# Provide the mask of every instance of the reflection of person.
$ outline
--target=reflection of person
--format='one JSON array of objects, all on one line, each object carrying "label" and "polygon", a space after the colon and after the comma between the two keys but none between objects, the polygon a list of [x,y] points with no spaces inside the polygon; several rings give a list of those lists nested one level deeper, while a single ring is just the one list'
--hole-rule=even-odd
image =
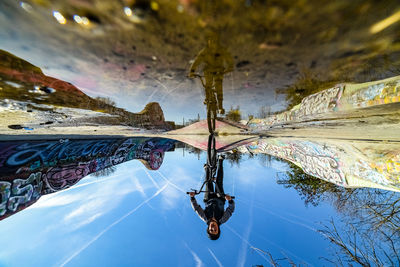
[{"label": "reflection of person", "polygon": [[[216,181],[216,186],[215,191],[212,180],[206,174],[206,192],[204,195],[205,209],[203,210],[201,206],[197,202],[195,198],[195,193],[193,192],[189,193],[192,206],[195,211],[202,220],[208,224],[207,231],[208,235],[211,240],[217,240],[220,235],[220,225],[226,222],[230,218],[233,213],[235,208],[235,204],[232,198],[228,195],[224,195],[223,184],[223,159],[224,159],[221,155],[218,160],[218,167]],[[229,206],[224,210],[225,201],[228,200]]]},{"label": "reflection of person", "polygon": [[199,65],[203,65],[203,69],[205,80],[205,85],[206,95],[209,94],[209,89],[214,85],[216,90],[219,113],[224,115],[225,111],[223,108],[223,88],[222,84],[223,80],[223,76],[225,73],[233,71],[233,61],[232,57],[225,47],[222,46],[219,41],[219,36],[216,34],[214,34],[208,38],[207,45],[205,48],[200,51],[190,68],[189,77],[194,77],[195,72]]}]

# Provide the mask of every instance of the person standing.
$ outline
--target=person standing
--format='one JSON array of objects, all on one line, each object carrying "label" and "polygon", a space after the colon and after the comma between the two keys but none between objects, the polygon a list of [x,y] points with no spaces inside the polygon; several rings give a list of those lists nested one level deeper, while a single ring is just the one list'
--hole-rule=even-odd
[{"label": "person standing", "polygon": [[190,68],[189,77],[193,78],[196,71],[199,66],[202,65],[202,70],[204,74],[205,80],[205,86],[206,100],[209,93],[214,84],[216,90],[217,98],[217,106],[221,115],[225,113],[223,106],[223,76],[227,73],[233,71],[233,59],[231,55],[225,47],[220,44],[220,39],[218,34],[212,33],[207,39],[207,46],[199,52],[195,59]]},{"label": "person standing", "polygon": [[[228,220],[232,215],[235,209],[235,203],[231,196],[224,194],[223,187],[223,163],[224,157],[219,155],[218,162],[216,182],[216,187],[215,189],[212,181],[208,175],[209,171],[205,177],[206,181],[206,188],[204,196],[205,210],[197,203],[194,192],[189,193],[192,206],[194,210],[198,215],[207,225],[207,231],[208,237],[212,240],[217,240],[220,236],[221,231],[220,229],[220,225],[228,221]],[[228,206],[224,211],[225,204],[228,200]]]}]

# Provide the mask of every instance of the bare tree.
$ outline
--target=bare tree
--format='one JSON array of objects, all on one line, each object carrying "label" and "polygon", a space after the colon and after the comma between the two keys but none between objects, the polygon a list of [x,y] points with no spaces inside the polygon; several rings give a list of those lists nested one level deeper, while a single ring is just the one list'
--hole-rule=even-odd
[{"label": "bare tree", "polygon": [[[290,266],[294,267],[299,266],[308,266],[308,264],[304,263],[305,262],[297,264],[289,257],[283,252],[280,252],[284,255],[283,256],[282,258],[274,258],[272,254],[269,252],[253,246],[250,247],[250,248],[264,258],[270,265],[274,267],[278,267],[283,266],[279,263],[284,263],[283,267],[284,266]],[[263,266],[261,265],[255,265],[258,266]]]},{"label": "bare tree", "polygon": [[261,106],[257,115],[258,118],[266,118],[271,115],[271,107],[269,106]]},{"label": "bare tree", "polygon": [[94,98],[100,102],[104,103],[106,105],[112,106],[116,106],[116,102],[111,99],[112,98],[106,97],[99,97],[101,96]]},{"label": "bare tree", "polygon": [[284,176],[278,178],[277,183],[282,185],[286,188],[294,188],[305,202],[306,206],[310,204],[314,206],[318,206],[320,202],[325,200],[330,199],[334,202],[337,198],[342,199],[342,195],[344,195],[343,199],[345,199],[352,189],[347,189],[317,178],[305,173],[301,168],[294,164],[290,162],[278,159],[283,162],[287,162],[288,168]]},{"label": "bare tree", "polygon": [[236,166],[240,166],[240,162],[242,159],[242,153],[235,149],[233,149],[230,153],[226,153],[225,155],[227,160],[230,162],[231,166],[238,165]]},{"label": "bare tree", "polygon": [[400,259],[398,251],[400,250],[399,240],[381,230],[374,232],[372,232],[367,229],[359,228],[352,224],[347,224],[347,229],[342,232],[338,230],[333,220],[331,220],[330,225],[319,231],[322,234],[333,244],[337,246],[332,250],[334,258],[332,259],[323,258],[332,263],[342,266],[347,265],[343,263],[348,263],[348,265],[352,267],[351,263],[357,263],[363,266],[400,266]]}]

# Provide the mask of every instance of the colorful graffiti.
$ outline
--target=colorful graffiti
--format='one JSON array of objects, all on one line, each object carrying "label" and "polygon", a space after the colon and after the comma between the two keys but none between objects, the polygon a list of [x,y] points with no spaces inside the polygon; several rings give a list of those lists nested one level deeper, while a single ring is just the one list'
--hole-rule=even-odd
[{"label": "colorful graffiti", "polygon": [[0,192],[1,196],[0,209],[0,219],[3,219],[3,215],[7,215],[10,215],[5,213],[14,213],[34,203],[41,196],[41,192],[43,185],[42,176],[41,178],[42,172],[38,172],[36,173],[31,173],[27,179],[23,179],[19,176],[15,179],[10,182],[6,181],[0,181]]},{"label": "colorful graffiti", "polygon": [[174,149],[176,141],[170,139],[137,137],[139,138],[115,139],[81,140],[35,141],[0,142],[0,192],[1,196],[0,211],[0,220],[32,204],[42,195],[51,193],[71,187],[89,174],[138,158],[148,168],[152,170],[158,170],[162,164],[165,152]]},{"label": "colorful graffiti", "polygon": [[385,159],[381,161],[374,161],[370,163],[370,167],[379,172],[380,173],[392,173],[396,178],[397,176],[397,180],[400,184],[400,151],[396,151],[397,154],[393,153],[392,155],[385,155],[383,156]]},{"label": "colorful graffiti", "polygon": [[357,177],[361,177],[366,180],[375,183],[382,185],[389,185],[390,181],[388,180],[384,174],[378,172],[373,168],[366,162],[362,160],[356,160],[354,164],[350,167],[351,174]]},{"label": "colorful graffiti", "polygon": [[344,109],[348,106],[354,108],[358,108],[369,107],[379,105],[392,103],[396,103],[400,102],[400,80],[390,80],[375,84],[370,85],[356,90],[349,90],[348,94],[343,97],[342,103],[340,107]]},{"label": "colorful graffiti", "polygon": [[273,126],[282,124],[290,122],[301,121],[315,115],[335,111],[339,103],[339,101],[342,95],[344,86],[342,85],[337,85],[336,87],[322,91],[304,98],[301,103],[290,110],[277,114],[276,114],[264,119],[254,119],[249,122],[248,125],[252,130],[259,130],[268,128]]},{"label": "colorful graffiti", "polygon": [[400,76],[395,77],[379,81],[361,84],[339,84],[334,87],[317,93],[304,98],[300,104],[287,111],[277,114],[272,115],[264,119],[253,119],[248,122],[248,127],[254,132],[266,130],[272,127],[293,122],[299,122],[319,118],[318,116],[330,114],[331,115],[337,112],[350,112],[357,109],[385,104],[396,103],[400,103]]},{"label": "colorful graffiti", "polygon": [[10,156],[8,158],[6,162],[6,166],[20,166],[30,162],[30,168],[33,170],[42,167],[53,166],[58,162],[73,160],[86,157],[94,157],[109,154],[116,146],[115,140],[111,139],[110,140],[88,141],[83,140],[74,142],[64,142],[52,141],[40,143],[27,143],[14,147],[14,153]]},{"label": "colorful graffiti", "polygon": [[384,188],[389,190],[400,191],[400,151],[399,146],[382,148],[378,145],[374,146],[374,143],[368,143],[364,154],[359,146],[352,143],[341,143],[336,140],[334,144],[320,141],[308,141],[295,139],[281,138],[262,138],[238,149],[243,153],[250,152],[254,154],[260,153],[264,153],[287,160],[302,168],[304,172],[313,176],[338,185],[348,187],[369,187]]},{"label": "colorful graffiti", "polygon": [[293,162],[304,170],[304,172],[319,178],[342,186],[346,185],[346,181],[345,176],[340,167],[340,162],[336,154],[329,149],[325,148],[319,144],[307,141],[287,142],[278,141],[272,142],[262,139],[257,141],[257,145],[248,146],[248,150],[254,153],[261,152]]},{"label": "colorful graffiti", "polygon": [[337,85],[336,87],[322,91],[304,98],[298,108],[292,111],[294,120],[300,120],[308,116],[313,115],[329,112],[333,111],[338,104],[342,94],[343,90],[343,85]]}]

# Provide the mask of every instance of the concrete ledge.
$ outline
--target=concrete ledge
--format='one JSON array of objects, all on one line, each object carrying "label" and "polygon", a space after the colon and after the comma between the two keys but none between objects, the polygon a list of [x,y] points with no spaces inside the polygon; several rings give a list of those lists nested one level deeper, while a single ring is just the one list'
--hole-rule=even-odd
[{"label": "concrete ledge", "polygon": [[249,121],[247,125],[252,133],[262,133],[274,129],[298,123],[355,118],[374,116],[379,116],[400,113],[400,76],[396,76],[388,79],[360,84],[340,84],[334,87],[309,96],[303,99],[301,103],[288,111],[273,115],[264,119],[253,119]]}]

